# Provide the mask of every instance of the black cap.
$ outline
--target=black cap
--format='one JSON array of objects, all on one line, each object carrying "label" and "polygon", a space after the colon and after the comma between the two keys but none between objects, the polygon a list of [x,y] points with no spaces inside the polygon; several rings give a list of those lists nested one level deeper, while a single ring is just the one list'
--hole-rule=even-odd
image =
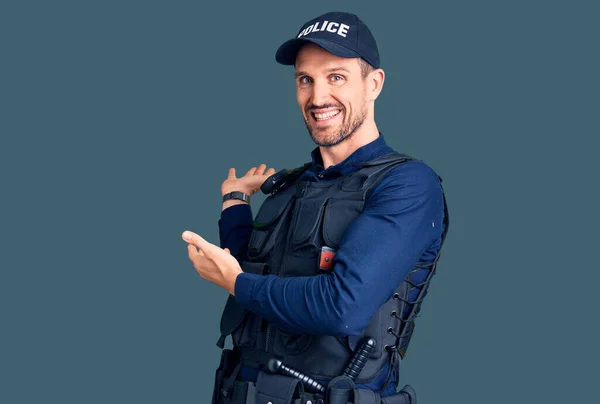
[{"label": "black cap", "polygon": [[298,33],[296,38],[288,40],[279,47],[276,54],[276,61],[284,65],[294,65],[297,53],[302,46],[307,43],[315,43],[334,55],[349,58],[362,58],[376,69],[380,67],[379,54],[377,44],[368,27],[354,14],[342,12],[329,12],[313,19],[304,24]]}]

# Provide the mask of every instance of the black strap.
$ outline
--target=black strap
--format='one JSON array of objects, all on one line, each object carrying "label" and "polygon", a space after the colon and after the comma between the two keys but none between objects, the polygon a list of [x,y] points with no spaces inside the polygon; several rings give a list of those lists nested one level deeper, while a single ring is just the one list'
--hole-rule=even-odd
[{"label": "black strap", "polygon": [[223,195],[222,201],[225,202],[232,199],[241,200],[247,203],[251,202],[250,201],[250,196],[240,191],[233,191]]},{"label": "black strap", "polygon": [[333,378],[328,384],[326,394],[327,398],[326,402],[329,404],[346,404],[354,401],[355,383],[350,377],[344,375]]}]

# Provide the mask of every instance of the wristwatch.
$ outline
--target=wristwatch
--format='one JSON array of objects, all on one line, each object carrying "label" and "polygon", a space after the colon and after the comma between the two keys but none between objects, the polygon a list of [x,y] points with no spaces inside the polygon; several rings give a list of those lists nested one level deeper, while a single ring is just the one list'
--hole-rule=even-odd
[{"label": "wristwatch", "polygon": [[240,191],[234,191],[223,195],[223,202],[233,199],[241,200],[247,203],[249,203],[250,199],[250,196]]}]

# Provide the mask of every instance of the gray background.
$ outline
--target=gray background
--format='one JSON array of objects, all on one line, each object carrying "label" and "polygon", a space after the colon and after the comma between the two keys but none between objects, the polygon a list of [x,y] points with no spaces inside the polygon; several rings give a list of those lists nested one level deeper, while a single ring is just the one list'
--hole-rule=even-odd
[{"label": "gray background", "polygon": [[[0,163],[1,167],[0,402],[9,403],[208,403],[219,352],[215,345],[220,314],[227,293],[200,279],[190,264],[181,232],[189,228],[218,244],[217,222],[220,212],[220,185],[231,165],[242,171],[262,161],[277,169],[294,167],[306,162],[313,145],[303,125],[295,99],[292,70],[274,63],[275,48],[309,19],[331,9],[355,12],[370,26],[379,43],[387,78],[376,108],[376,121],[391,147],[427,161],[443,178],[452,218],[451,233],[403,368],[402,381],[416,387],[420,403],[533,403],[592,402],[598,371],[596,286],[598,282],[596,162],[599,104],[598,7],[594,1],[436,1],[358,2],[226,2],[215,4],[187,1],[5,2],[0,7]],[[255,213],[262,199],[259,195],[252,202]]]}]

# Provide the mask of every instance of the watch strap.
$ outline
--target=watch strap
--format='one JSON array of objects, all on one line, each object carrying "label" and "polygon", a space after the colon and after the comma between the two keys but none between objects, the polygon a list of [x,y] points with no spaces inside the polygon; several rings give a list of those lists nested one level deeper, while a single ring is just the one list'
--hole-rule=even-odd
[{"label": "watch strap", "polygon": [[223,195],[223,202],[233,199],[240,200],[249,203],[250,199],[250,196],[240,191],[233,191]]}]

